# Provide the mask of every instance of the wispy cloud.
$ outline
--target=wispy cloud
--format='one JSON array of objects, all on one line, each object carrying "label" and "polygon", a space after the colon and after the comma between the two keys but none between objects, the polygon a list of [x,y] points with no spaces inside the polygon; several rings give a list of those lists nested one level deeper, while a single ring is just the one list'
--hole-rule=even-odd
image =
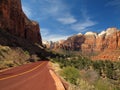
[{"label": "wispy cloud", "polygon": [[63,24],[71,24],[76,22],[77,21],[74,17],[70,12],[70,10],[68,6],[61,0],[55,0],[49,1],[51,0],[46,0],[42,2],[40,2],[40,7],[41,7],[40,11],[42,15],[43,13],[43,15],[48,17],[52,17],[57,21]]},{"label": "wispy cloud", "polygon": [[109,1],[106,5],[107,6],[113,6],[120,7],[120,0],[111,0],[113,1]]},{"label": "wispy cloud", "polygon": [[50,35],[46,38],[44,38],[44,40],[51,41],[57,41],[61,40],[65,40],[70,36],[64,35],[52,34],[54,35]]},{"label": "wispy cloud", "polygon": [[[26,13],[29,18],[37,20],[41,23],[43,23],[39,25],[41,25],[41,33],[43,40],[46,40],[51,41],[49,40],[55,41],[63,39],[65,39],[69,36],[70,36],[71,33],[68,33],[67,34],[68,30],[72,30],[69,32],[72,32],[71,31],[76,33],[77,30],[77,32],[81,32],[87,30],[88,30],[89,27],[96,25],[96,22],[92,20],[90,16],[88,15],[87,10],[83,9],[81,9],[81,12],[80,17],[82,13],[82,17],[78,21],[79,16],[76,17],[76,15],[72,13],[71,12],[71,6],[68,6],[66,2],[63,1],[65,0],[30,0],[30,4],[26,3],[28,2],[24,0],[25,5],[24,3],[23,8],[23,9],[25,13]],[[53,33],[50,32],[55,32]],[[43,27],[44,25],[44,29]],[[57,31],[54,31],[55,30]]]},{"label": "wispy cloud", "polygon": [[46,28],[41,28],[41,34],[44,42],[45,41],[54,41],[63,40],[64,38],[64,40],[68,38],[70,36],[66,35],[54,34],[50,32],[50,30]]},{"label": "wispy cloud", "polygon": [[45,28],[41,28],[40,31],[42,36],[45,37],[48,35],[50,30]]},{"label": "wispy cloud", "polygon": [[[112,1],[107,1],[109,2],[105,4],[105,7],[112,8],[112,11],[111,12],[116,14],[116,18],[119,14],[120,16],[120,0],[110,0]],[[118,18],[119,20],[119,17]]]},{"label": "wispy cloud", "polygon": [[75,18],[71,17],[68,17],[64,18],[58,18],[57,20],[61,22],[63,24],[72,24],[76,22],[77,20]]},{"label": "wispy cloud", "polygon": [[83,17],[83,21],[77,23],[72,25],[71,28],[74,30],[81,32],[85,32],[86,31],[91,27],[97,24],[98,23],[94,21],[90,19],[92,18],[89,16],[88,17],[87,10],[88,9],[81,9],[81,13]]},{"label": "wispy cloud", "polygon": [[82,32],[87,31],[89,27],[96,25],[96,22],[94,22],[90,20],[86,20],[86,21],[72,25],[72,29],[76,30],[80,32]]}]

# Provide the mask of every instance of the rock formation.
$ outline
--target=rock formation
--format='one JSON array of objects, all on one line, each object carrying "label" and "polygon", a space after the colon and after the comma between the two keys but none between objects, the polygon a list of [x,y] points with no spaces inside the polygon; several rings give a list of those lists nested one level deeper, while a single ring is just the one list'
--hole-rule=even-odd
[{"label": "rock formation", "polygon": [[41,36],[39,31],[39,27],[38,23],[37,23],[34,21],[29,20],[24,13],[21,6],[21,0],[0,0],[0,28],[7,31],[13,35],[15,35],[19,37],[27,39],[33,42],[34,43],[36,42],[42,45],[42,43]]},{"label": "rock formation", "polygon": [[[118,52],[115,54],[108,53],[113,51],[113,53],[117,51],[114,50],[119,50],[120,48],[120,31],[116,28],[108,28],[107,30],[103,31],[102,32],[98,34],[93,32],[88,32],[84,34],[84,35],[80,33],[76,35],[70,37],[66,40],[61,43],[58,43],[57,41],[57,45],[59,46],[55,46],[58,48],[54,48],[53,46],[54,49],[61,48],[65,50],[72,50],[79,51],[84,54],[87,55],[91,56],[100,54],[99,57],[100,58],[96,57],[92,58],[93,59],[100,59],[104,60],[108,58],[109,59],[115,60],[116,59],[119,57],[120,53],[118,55]],[[111,56],[112,55],[114,56]]]}]

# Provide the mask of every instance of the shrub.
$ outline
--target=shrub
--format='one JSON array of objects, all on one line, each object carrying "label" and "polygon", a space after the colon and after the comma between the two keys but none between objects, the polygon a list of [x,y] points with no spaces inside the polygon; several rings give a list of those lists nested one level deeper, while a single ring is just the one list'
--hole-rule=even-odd
[{"label": "shrub", "polygon": [[95,86],[96,90],[117,90],[115,89],[114,89],[110,83],[106,80],[99,79],[95,84]]},{"label": "shrub", "polygon": [[78,82],[80,75],[79,70],[76,69],[76,68],[68,66],[68,67],[63,68],[62,72],[61,73],[61,74],[64,78],[65,79],[71,83],[77,85],[78,83]]},{"label": "shrub", "polygon": [[87,82],[81,79],[79,82],[79,89],[77,90],[95,90],[95,87],[92,85],[91,85]]},{"label": "shrub", "polygon": [[27,55],[29,55],[31,54],[27,51],[23,52]]}]

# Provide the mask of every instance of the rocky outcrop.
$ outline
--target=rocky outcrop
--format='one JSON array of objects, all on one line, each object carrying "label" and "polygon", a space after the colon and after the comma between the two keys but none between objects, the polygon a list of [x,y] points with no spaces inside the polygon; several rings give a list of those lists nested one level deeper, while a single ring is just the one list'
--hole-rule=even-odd
[{"label": "rocky outcrop", "polygon": [[21,6],[21,0],[0,0],[0,28],[4,30],[5,30],[13,35],[27,39],[35,43],[36,42],[42,45],[42,43],[41,36],[39,31],[39,27],[38,23],[35,22],[28,19],[24,13]]},{"label": "rocky outcrop", "polygon": [[94,52],[96,41],[97,34],[92,32],[88,32],[84,35],[85,37],[85,39],[83,44],[81,45],[82,49],[81,49],[83,53],[89,53]]},{"label": "rocky outcrop", "polygon": [[26,34],[24,36],[25,38],[34,42],[42,44],[42,42],[39,28],[39,24],[37,22],[33,21],[32,21],[28,23],[26,23],[25,30],[24,34]]},{"label": "rocky outcrop", "polygon": [[104,32],[100,32],[102,33],[98,34],[98,37],[96,39],[96,49],[100,49],[97,51],[103,51],[105,49],[117,49],[118,47],[118,38],[120,38],[117,34],[120,33],[118,32],[120,31],[115,28],[109,28]]},{"label": "rocky outcrop", "polygon": [[[103,31],[102,32],[98,34],[93,32],[88,32],[84,34],[84,35],[80,33],[76,35],[70,37],[66,40],[64,42],[56,44],[58,45],[57,48],[61,48],[65,50],[70,50],[81,51],[82,54],[83,52],[83,54],[91,56],[92,55],[96,55],[100,54],[99,58],[96,57],[92,59],[100,59],[100,58],[104,59],[104,60],[108,58],[108,59],[112,59],[114,60],[118,58],[119,56],[120,55],[116,53],[117,56],[115,57],[111,56],[111,55],[115,55],[116,54],[112,54],[110,55],[108,52],[110,52],[114,50],[118,50],[120,49],[120,31],[116,28],[108,28],[107,30]],[[106,51],[108,54],[105,55],[105,53]],[[104,54],[102,54],[100,53],[103,53],[104,51]],[[114,53],[116,51],[112,52]]]}]

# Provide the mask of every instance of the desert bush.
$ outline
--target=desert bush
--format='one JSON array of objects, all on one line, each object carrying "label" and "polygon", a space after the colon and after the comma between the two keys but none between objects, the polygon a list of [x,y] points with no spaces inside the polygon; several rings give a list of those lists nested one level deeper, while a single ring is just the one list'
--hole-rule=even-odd
[{"label": "desert bush", "polygon": [[15,65],[12,61],[8,60],[4,61],[0,61],[0,69],[5,69],[6,68],[13,67]]},{"label": "desert bush", "polygon": [[99,79],[95,84],[95,86],[96,90],[118,90],[116,89],[111,85],[113,84],[111,84],[106,80]]},{"label": "desert bush", "polygon": [[80,75],[79,70],[75,69],[77,68],[72,67],[68,67],[70,66],[63,68],[63,69],[61,73],[61,74],[64,78],[65,79],[71,83],[77,85],[78,83],[78,82]]},{"label": "desert bush", "polygon": [[29,55],[31,54],[27,51],[25,51],[23,52],[27,55]]},{"label": "desert bush", "polygon": [[78,86],[79,90],[95,90],[95,87],[92,85],[91,85],[87,82],[81,79],[79,82],[79,88]]}]

